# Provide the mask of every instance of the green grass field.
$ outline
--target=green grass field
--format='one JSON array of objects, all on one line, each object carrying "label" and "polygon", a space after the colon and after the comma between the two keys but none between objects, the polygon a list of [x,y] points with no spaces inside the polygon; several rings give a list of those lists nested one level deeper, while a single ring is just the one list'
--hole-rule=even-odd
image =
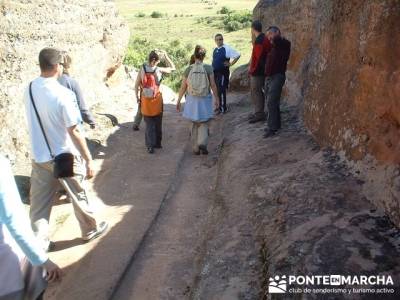
[{"label": "green grass field", "polygon": [[[200,44],[207,48],[208,54],[207,62],[209,63],[211,54],[214,47],[214,35],[217,33],[223,33],[225,38],[225,42],[241,52],[242,57],[238,65],[247,63],[250,59],[251,47],[250,27],[236,31],[227,33],[223,30],[221,25],[223,16],[217,12],[224,6],[232,10],[240,12],[246,11],[251,12],[256,4],[256,0],[178,0],[174,1],[162,0],[155,1],[147,0],[115,0],[121,14],[125,18],[129,25],[131,32],[132,38],[144,38],[153,45],[164,44],[177,40],[184,46],[190,45],[194,47],[196,44]],[[164,15],[159,18],[151,18],[152,12],[159,12]]]}]

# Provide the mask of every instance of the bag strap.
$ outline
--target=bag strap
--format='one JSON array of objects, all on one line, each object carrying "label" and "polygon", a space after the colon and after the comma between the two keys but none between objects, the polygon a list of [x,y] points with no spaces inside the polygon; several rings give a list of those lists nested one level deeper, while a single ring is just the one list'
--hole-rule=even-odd
[{"label": "bag strap", "polygon": [[155,71],[147,71],[146,64],[143,64],[143,69],[146,75],[147,74],[155,74],[157,70],[157,66],[154,70]]},{"label": "bag strap", "polygon": [[204,73],[205,74],[209,85],[211,86],[211,83],[210,76],[207,71],[205,67],[204,63],[201,63],[201,66]]},{"label": "bag strap", "polygon": [[29,91],[31,102],[33,107],[39,124],[43,135],[48,149],[52,158],[54,159],[54,155],[52,151],[51,150],[47,137],[45,133],[43,125],[39,116],[39,114],[34,101],[32,93],[32,81],[29,86]]}]

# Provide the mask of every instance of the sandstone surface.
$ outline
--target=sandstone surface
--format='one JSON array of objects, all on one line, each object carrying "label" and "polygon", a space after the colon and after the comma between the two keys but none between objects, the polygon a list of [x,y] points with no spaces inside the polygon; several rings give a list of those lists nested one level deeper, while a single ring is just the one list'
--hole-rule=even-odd
[{"label": "sandstone surface", "polygon": [[58,1],[39,0],[35,1],[17,1],[1,0],[0,6],[0,151],[10,157],[15,164],[14,169],[19,173],[29,172],[26,167],[30,162],[29,146],[23,100],[23,94],[27,84],[39,74],[37,58],[40,50],[48,46],[56,47],[68,51],[73,57],[73,67],[72,74],[81,84],[88,104],[92,109],[99,105],[110,106],[116,100],[112,91],[106,86],[105,81],[109,70],[121,64],[124,53],[129,37],[129,30],[120,17],[113,2],[98,0],[80,1],[76,0]]},{"label": "sandstone surface", "polygon": [[400,48],[400,2],[395,0],[373,1],[317,1],[261,0],[254,10],[254,19],[260,19],[264,26],[277,25],[292,43],[292,50],[287,77],[286,91],[288,94],[287,103],[299,106],[304,123],[320,145],[331,148],[340,153],[343,159],[348,161],[365,181],[364,192],[375,205],[385,210],[398,225],[400,224],[400,192],[398,165],[400,161],[400,113],[399,109],[400,93]]}]

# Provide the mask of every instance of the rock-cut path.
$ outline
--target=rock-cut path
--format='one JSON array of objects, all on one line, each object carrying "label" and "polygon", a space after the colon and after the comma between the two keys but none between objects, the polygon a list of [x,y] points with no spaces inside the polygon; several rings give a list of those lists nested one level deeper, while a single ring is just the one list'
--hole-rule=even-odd
[{"label": "rock-cut path", "polygon": [[[55,232],[56,251],[50,256],[64,267],[66,275],[61,283],[51,287],[46,295],[46,299],[137,299],[141,300],[166,299],[270,299],[268,292],[268,279],[275,275],[351,275],[372,274],[391,275],[396,285],[383,299],[399,299],[398,283],[400,279],[400,233],[386,217],[372,206],[362,194],[363,181],[359,180],[332,151],[318,147],[299,121],[297,107],[282,106],[283,129],[280,134],[267,140],[262,138],[263,124],[249,125],[247,119],[250,108],[247,94],[230,94],[231,109],[229,113],[214,120],[210,132],[210,156],[193,156],[190,150],[188,124],[176,113],[173,101],[165,104],[163,149],[152,155],[147,154],[144,147],[144,130],[133,132],[128,121],[120,126],[97,151],[100,171],[93,183],[92,190],[94,197],[104,204],[100,214],[111,223],[111,228],[104,237],[88,244],[81,244],[75,220],[69,216]],[[335,294],[335,299],[379,299],[370,294],[353,295]],[[316,293],[305,298],[297,294],[295,299],[321,299]],[[281,299],[294,299],[288,293]]]}]

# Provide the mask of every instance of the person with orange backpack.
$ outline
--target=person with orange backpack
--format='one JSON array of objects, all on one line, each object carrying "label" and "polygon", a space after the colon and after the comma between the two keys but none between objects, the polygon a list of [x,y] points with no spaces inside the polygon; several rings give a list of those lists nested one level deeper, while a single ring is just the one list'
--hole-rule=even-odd
[{"label": "person with orange backpack", "polygon": [[[162,125],[163,103],[162,95],[160,90],[160,86],[163,79],[163,74],[168,74],[175,70],[175,66],[166,53],[162,51],[157,51],[153,50],[149,55],[148,63],[145,63],[140,70],[136,80],[135,88],[137,99],[139,99],[139,108],[144,118],[146,124],[145,141],[148,153],[153,154],[156,148],[162,148],[161,142],[162,138]],[[170,67],[158,67],[160,59],[158,52],[163,55],[165,59],[169,62]]]}]

